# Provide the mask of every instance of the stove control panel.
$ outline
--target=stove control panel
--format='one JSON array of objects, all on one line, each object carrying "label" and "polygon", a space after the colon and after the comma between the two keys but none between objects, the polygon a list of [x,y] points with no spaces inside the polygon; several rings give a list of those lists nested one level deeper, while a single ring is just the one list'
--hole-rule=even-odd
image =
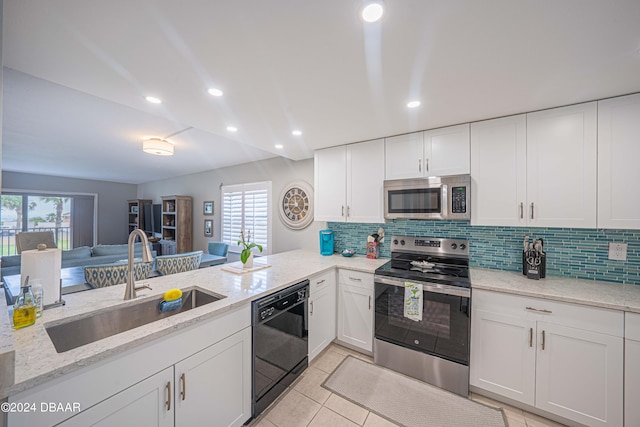
[{"label": "stove control panel", "polygon": [[439,255],[451,255],[456,257],[465,258],[469,258],[469,241],[460,239],[430,238],[426,238],[407,236],[392,236],[391,252],[415,252]]}]

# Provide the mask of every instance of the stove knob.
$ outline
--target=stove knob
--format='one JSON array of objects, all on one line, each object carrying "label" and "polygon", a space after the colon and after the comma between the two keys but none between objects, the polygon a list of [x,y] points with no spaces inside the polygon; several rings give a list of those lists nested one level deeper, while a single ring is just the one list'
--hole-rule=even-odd
[{"label": "stove knob", "polygon": [[461,242],[460,246],[459,246],[461,250],[465,250],[466,248],[466,244],[462,243]]},{"label": "stove knob", "polygon": [[401,245],[405,245],[405,241],[403,240],[401,240],[400,243]]},{"label": "stove knob", "polygon": [[393,242],[394,245],[397,245],[398,244],[398,240],[396,239],[394,239]]},{"label": "stove knob", "polygon": [[457,245],[456,243],[452,243],[451,245],[451,249],[455,250],[456,248],[457,250]]}]

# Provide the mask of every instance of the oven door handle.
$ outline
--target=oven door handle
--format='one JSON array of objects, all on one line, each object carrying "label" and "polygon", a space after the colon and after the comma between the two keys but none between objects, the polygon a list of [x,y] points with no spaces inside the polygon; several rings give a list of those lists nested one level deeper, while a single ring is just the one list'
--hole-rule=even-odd
[{"label": "oven door handle", "polygon": [[470,289],[439,284],[408,280],[390,278],[386,276],[376,276],[374,278],[374,282],[382,284],[396,286],[404,288],[406,282],[414,283],[422,285],[423,289],[423,292],[429,292],[470,298]]}]

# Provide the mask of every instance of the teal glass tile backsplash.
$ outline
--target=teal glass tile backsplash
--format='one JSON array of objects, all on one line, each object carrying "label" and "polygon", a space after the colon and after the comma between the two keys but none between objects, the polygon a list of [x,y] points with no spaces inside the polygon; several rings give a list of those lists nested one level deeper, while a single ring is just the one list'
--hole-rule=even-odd
[{"label": "teal glass tile backsplash", "polygon": [[[514,271],[521,271],[521,256],[524,237],[543,239],[547,260],[547,275],[640,284],[640,230],[577,229],[567,228],[488,227],[482,226],[471,226],[467,221],[438,221],[394,220],[384,224],[369,224],[328,222],[328,228],[335,233],[335,249],[338,253],[345,249],[355,249],[358,254],[365,254],[367,236],[377,232],[380,226],[385,230],[385,241],[380,247],[380,257],[390,257],[390,239],[392,235],[402,235],[426,237],[455,238],[470,240],[470,263],[472,267]],[[608,242],[623,242],[628,244],[627,261],[608,260]]]}]

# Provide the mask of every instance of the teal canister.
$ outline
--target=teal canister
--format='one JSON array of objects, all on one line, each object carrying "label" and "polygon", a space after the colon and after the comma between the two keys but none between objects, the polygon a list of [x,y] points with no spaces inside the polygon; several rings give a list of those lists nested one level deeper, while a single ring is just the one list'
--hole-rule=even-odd
[{"label": "teal canister", "polygon": [[332,255],[334,252],[334,235],[333,231],[327,229],[319,231],[320,246],[320,251],[321,255],[328,256]]}]

